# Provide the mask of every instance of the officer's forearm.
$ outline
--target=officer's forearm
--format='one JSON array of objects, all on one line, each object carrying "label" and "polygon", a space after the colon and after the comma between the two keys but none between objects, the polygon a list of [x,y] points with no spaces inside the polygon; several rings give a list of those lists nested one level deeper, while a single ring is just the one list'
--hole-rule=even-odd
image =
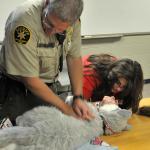
[{"label": "officer's forearm", "polygon": [[82,68],[82,63],[81,58],[69,58],[71,57],[67,58],[67,62],[69,75],[71,83],[72,89],[74,91],[72,91],[74,95],[78,95],[82,94],[82,75],[83,77]]},{"label": "officer's forearm", "polygon": [[61,110],[63,111],[65,109],[66,105],[58,96],[54,94],[54,92],[50,89],[49,88],[42,80],[37,77],[24,77],[23,76],[22,81],[25,85],[27,88],[28,89],[34,94],[39,97],[43,100],[55,106]]}]

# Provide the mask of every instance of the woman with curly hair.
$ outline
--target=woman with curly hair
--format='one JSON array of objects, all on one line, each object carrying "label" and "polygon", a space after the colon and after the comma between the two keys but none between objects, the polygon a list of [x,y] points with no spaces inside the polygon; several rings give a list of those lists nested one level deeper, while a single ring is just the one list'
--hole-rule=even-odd
[{"label": "woman with curly hair", "polygon": [[[82,58],[84,68],[83,69],[84,76],[83,77],[83,92],[84,98],[93,102],[99,101],[103,101],[108,98],[103,96],[108,96],[110,100],[110,96],[121,108],[129,109],[131,108],[133,112],[136,112],[138,108],[139,102],[142,97],[143,81],[143,72],[140,64],[136,61],[126,58],[121,59],[117,59],[117,58],[108,54],[94,54],[96,55],[91,55],[83,57],[83,60]],[[108,101],[105,103],[109,103],[109,99]]]}]

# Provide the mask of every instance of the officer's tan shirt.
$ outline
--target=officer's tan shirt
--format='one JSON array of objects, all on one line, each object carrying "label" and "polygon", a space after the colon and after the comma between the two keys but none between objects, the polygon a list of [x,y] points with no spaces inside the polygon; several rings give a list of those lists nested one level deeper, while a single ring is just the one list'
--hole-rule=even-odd
[{"label": "officer's tan shirt", "polygon": [[[6,23],[5,30],[5,38],[2,46],[0,58],[0,66],[2,70],[9,74],[14,76],[33,77],[39,77],[46,82],[52,83],[59,72],[59,58],[62,51],[58,42],[55,35],[49,36],[46,35],[42,27],[41,18],[42,9],[44,4],[44,0],[31,0],[26,2],[13,11],[10,15]],[[80,23],[79,21],[78,21],[72,26],[67,29],[67,35],[63,45],[64,49],[64,54],[72,57],[80,57],[81,55],[80,49],[81,49]]]}]

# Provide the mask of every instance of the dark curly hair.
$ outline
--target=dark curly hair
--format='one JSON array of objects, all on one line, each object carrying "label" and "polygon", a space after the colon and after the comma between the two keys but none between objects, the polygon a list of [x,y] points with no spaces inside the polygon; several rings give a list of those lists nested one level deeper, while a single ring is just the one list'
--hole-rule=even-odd
[{"label": "dark curly hair", "polygon": [[[130,60],[132,59],[125,58],[118,60],[114,60],[114,56],[112,56],[108,54],[100,54],[98,55],[90,55],[88,59],[88,61],[92,63],[91,64],[87,66],[83,66],[87,68],[92,68],[96,73],[96,78],[101,81],[101,84],[96,86],[96,87],[93,91],[92,97],[91,97],[93,102],[96,101],[102,100],[102,99],[105,95],[110,96],[114,95],[116,99],[121,100],[124,102],[119,107],[127,109],[132,108],[132,112],[136,112],[138,108],[139,102],[142,97],[143,83],[143,72],[140,64],[136,61]],[[111,91],[114,84],[117,83],[119,78],[123,78],[127,80],[127,85],[124,90],[115,95]]]}]

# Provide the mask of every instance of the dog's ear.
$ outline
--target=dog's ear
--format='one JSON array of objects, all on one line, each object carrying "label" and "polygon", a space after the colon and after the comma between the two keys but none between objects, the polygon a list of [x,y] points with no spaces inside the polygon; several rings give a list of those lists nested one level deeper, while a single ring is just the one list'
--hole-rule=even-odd
[{"label": "dog's ear", "polygon": [[[128,130],[131,128],[129,127],[127,122],[130,117],[131,117],[132,113],[130,110],[120,109],[115,109],[117,110],[107,111],[100,111],[100,117],[101,115],[103,122],[104,120],[104,125],[105,123],[109,125],[106,125],[105,132],[106,135],[110,135],[113,134],[118,133],[124,130]],[[108,128],[106,127],[109,126]]]},{"label": "dog's ear", "polygon": [[118,115],[119,113],[122,117],[127,119],[131,117],[132,113],[130,110],[123,109],[119,109],[121,110],[118,110]]}]

